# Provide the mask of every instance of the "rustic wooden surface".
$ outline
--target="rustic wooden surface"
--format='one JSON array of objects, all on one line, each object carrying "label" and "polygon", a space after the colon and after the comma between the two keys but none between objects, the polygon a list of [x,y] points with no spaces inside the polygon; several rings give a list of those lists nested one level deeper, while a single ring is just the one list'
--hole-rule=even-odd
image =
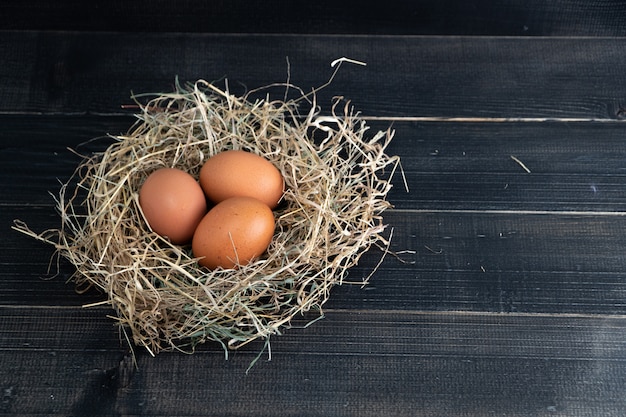
[{"label": "rustic wooden surface", "polygon": [[[152,9],[144,2],[97,1],[82,7],[76,2],[53,3],[31,0],[16,5],[0,4],[0,224],[3,228],[0,257],[0,414],[16,416],[530,416],[618,417],[626,414],[626,156],[626,8],[618,1],[494,2],[490,8],[457,1],[389,3],[385,10],[366,9],[358,2],[341,6],[329,1],[297,11],[276,0],[264,8],[241,1],[193,8],[190,1],[161,2]],[[265,354],[247,374],[246,369],[263,345],[254,343],[225,357],[219,345],[205,344],[193,355],[166,353],[154,358],[138,348],[134,368],[128,348],[104,307],[84,309],[81,305],[102,300],[98,293],[78,295],[66,281],[73,268],[61,263],[59,276],[52,279],[47,272],[52,249],[9,229],[17,218],[39,231],[59,225],[51,196],[80,161],[67,147],[89,152],[105,147],[106,139],[84,144],[94,138],[126,131],[134,119],[121,105],[130,103],[130,92],[170,91],[176,76],[184,81],[228,79],[234,92],[285,80],[289,64],[291,81],[307,90],[325,83],[331,73],[330,62],[342,55],[368,63],[366,67],[345,65],[318,101],[326,106],[334,94],[349,97],[375,130],[393,126],[397,133],[388,153],[400,155],[410,191],[406,192],[399,177],[389,198],[395,207],[384,215],[394,233],[392,250],[410,250],[401,261],[388,256],[366,287],[345,285],[334,289],[323,319],[304,329],[305,316],[271,342],[271,361]],[[369,252],[350,274],[357,280],[370,273],[380,255]]]}]

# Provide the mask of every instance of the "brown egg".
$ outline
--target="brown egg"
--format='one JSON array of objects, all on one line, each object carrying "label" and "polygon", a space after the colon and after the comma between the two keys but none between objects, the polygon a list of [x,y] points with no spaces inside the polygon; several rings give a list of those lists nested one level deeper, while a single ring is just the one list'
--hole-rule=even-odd
[{"label": "brown egg", "polygon": [[274,232],[275,224],[273,213],[265,203],[250,197],[234,197],[220,202],[209,211],[199,224],[193,236],[192,249],[194,256],[200,258],[199,263],[204,266],[213,269],[217,267],[231,268],[248,263],[265,252],[271,241]]},{"label": "brown egg", "polygon": [[196,227],[206,213],[207,209],[206,197],[197,181],[189,174],[181,170],[172,168],[162,168],[150,174],[141,187],[139,194],[139,203],[146,219],[152,230],[162,236],[167,236],[173,244],[184,244],[191,240]]},{"label": "brown egg", "polygon": [[253,153],[240,150],[229,150],[217,154],[207,160],[200,171],[199,182],[208,198],[214,202],[218,203],[232,197],[239,197],[244,196],[257,198],[272,209],[276,207],[284,191],[284,182],[281,174],[277,168],[266,159]]}]

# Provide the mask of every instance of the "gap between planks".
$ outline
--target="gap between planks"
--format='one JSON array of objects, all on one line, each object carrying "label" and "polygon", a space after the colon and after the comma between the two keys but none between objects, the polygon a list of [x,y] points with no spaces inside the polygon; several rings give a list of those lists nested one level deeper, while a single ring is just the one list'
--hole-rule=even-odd
[{"label": "gap between planks", "polygon": [[[323,308],[323,313],[320,318],[335,314],[365,315],[394,316],[446,317],[460,317],[464,316],[469,317],[498,317],[510,319],[518,317],[523,318],[541,317],[545,318],[566,319],[582,318],[591,319],[616,319],[621,320],[626,319],[626,314],[563,313],[529,312],[511,312],[477,311],[446,310],[438,311],[423,310],[363,309],[329,308]],[[108,312],[110,308],[100,306],[98,307],[86,307],[81,305],[69,306],[41,305],[20,305],[8,304],[6,305],[0,305],[0,309],[17,311],[24,310],[31,311],[37,309],[43,310],[68,311],[90,311],[96,313],[97,311]],[[290,328],[303,328],[308,327],[311,323],[305,318],[300,319],[295,319]],[[302,321],[304,324],[297,324]]]},{"label": "gap between planks", "polygon": [[565,117],[561,118],[553,117],[452,117],[430,116],[371,116],[361,115],[360,118],[366,121],[382,121],[405,122],[443,122],[466,123],[533,123],[552,122],[575,123],[626,123],[626,119],[602,118],[585,118]]},{"label": "gap between planks", "polygon": [[596,217],[600,216],[613,217],[622,217],[626,216],[626,211],[578,211],[556,210],[482,210],[460,209],[395,209],[388,209],[394,213],[421,214],[483,214],[506,215],[512,214],[519,215],[543,215],[566,216],[581,216]]},{"label": "gap between planks", "polygon": [[[509,123],[513,122],[524,123],[558,122],[571,123],[626,123],[626,118],[598,118],[592,117],[588,118],[578,117],[483,117],[447,116],[377,116],[360,114],[359,118],[366,121],[416,122],[442,122],[465,123]],[[133,114],[126,112],[72,112],[52,111],[48,112],[44,111],[9,111],[5,110],[0,112],[0,117],[5,116],[70,116],[123,117],[133,117]]]},{"label": "gap between planks", "polygon": [[323,308],[324,314],[357,314],[370,315],[374,314],[384,316],[382,315],[434,317],[449,317],[456,316],[479,317],[483,316],[497,318],[497,317],[506,318],[533,318],[538,317],[567,319],[571,318],[604,319],[616,319],[621,320],[626,319],[626,314],[606,314],[572,313],[520,312],[502,312],[480,311],[466,311],[454,310],[440,311],[418,310],[401,310],[379,309],[359,309]]}]

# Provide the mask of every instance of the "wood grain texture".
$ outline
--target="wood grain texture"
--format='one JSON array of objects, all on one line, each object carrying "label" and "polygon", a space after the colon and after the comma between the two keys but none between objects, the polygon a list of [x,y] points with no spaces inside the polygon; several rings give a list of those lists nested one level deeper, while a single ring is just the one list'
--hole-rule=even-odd
[{"label": "wood grain texture", "polygon": [[453,0],[425,1],[390,0],[382,4],[366,4],[355,0],[341,1],[319,0],[315,2],[275,0],[256,2],[241,0],[202,2],[187,0],[166,1],[162,0],[126,2],[118,0],[107,1],[95,0],[88,3],[74,0],[54,3],[38,0],[28,0],[19,2],[6,2],[0,5],[0,29],[141,32],[266,33],[312,33],[402,35],[466,35],[529,36],[624,36],[623,18],[626,13],[624,3],[617,0],[561,0],[546,2],[535,0],[497,0],[488,2]]},{"label": "wood grain texture", "polygon": [[[247,375],[246,369],[255,356],[254,346],[235,353],[226,362],[215,346],[201,349],[192,356],[164,354],[155,359],[142,352],[137,355],[138,369],[129,368],[130,356],[112,342],[98,338],[112,334],[110,327],[96,315],[68,309],[50,310],[44,319],[35,310],[4,309],[0,345],[5,350],[19,343],[22,347],[11,360],[4,363],[5,412],[19,410],[24,415],[51,414],[68,415],[233,416],[253,414],[263,416],[366,416],[503,415],[510,414],[543,416],[560,415],[576,416],[589,415],[618,416],[617,409],[625,405],[622,380],[625,369],[622,353],[626,339],[623,320],[601,318],[539,317],[508,315],[464,315],[408,313],[329,312],[327,318],[306,329],[291,329],[273,343],[271,362],[263,357]],[[47,325],[59,333],[58,339],[50,341],[48,333],[38,330]],[[86,332],[84,338],[70,337],[74,331]],[[15,321],[29,332],[16,332]]]},{"label": "wood grain texture", "polygon": [[[0,367],[0,414],[27,416],[424,416],[621,417],[626,406],[626,286],[624,260],[626,217],[624,123],[624,38],[613,36],[623,32],[623,5],[618,2],[493,2],[487,14],[474,2],[404,2],[393,11],[403,12],[396,32],[388,28],[393,19],[382,10],[356,9],[354,17],[379,16],[382,36],[353,22],[340,26],[313,13],[298,35],[288,24],[280,36],[268,28],[294,15],[288,9],[254,30],[265,34],[233,33],[227,19],[214,26],[215,33],[201,33],[207,8],[190,13],[184,0],[162,6],[161,12],[177,10],[191,22],[187,29],[168,33],[138,32],[134,30],[175,30],[182,27],[156,27],[159,11],[128,31],[120,2],[52,5],[34,0],[22,4],[48,12],[48,19],[8,20],[3,10],[22,17],[26,6],[0,5],[0,27],[20,30],[0,32],[0,126]],[[133,121],[132,111],[120,109],[134,92],[170,91],[176,74],[183,80],[228,78],[233,92],[286,79],[288,55],[292,82],[306,88],[322,85],[331,73],[330,62],[341,55],[366,61],[368,67],[343,66],[330,88],[320,94],[320,103],[329,103],[333,94],[348,96],[376,130],[392,126],[397,131],[388,153],[400,155],[410,192],[406,192],[398,175],[389,199],[395,206],[383,215],[393,233],[391,248],[401,259],[388,254],[365,288],[350,284],[334,288],[323,319],[305,328],[314,313],[299,318],[271,343],[271,362],[266,352],[246,375],[246,370],[264,345],[257,341],[225,357],[218,343],[202,344],[194,354],[166,353],[154,358],[139,348],[133,357],[106,307],[80,308],[103,297],[95,291],[80,296],[67,281],[74,269],[64,262],[54,280],[46,273],[53,249],[9,229],[14,219],[22,219],[38,231],[59,225],[50,196],[81,161],[67,147],[86,153],[104,149],[109,140],[92,138],[124,132]],[[359,281],[375,268],[382,253],[372,249],[350,272],[350,280]],[[399,36],[404,33],[435,34],[443,28],[452,33],[490,36]],[[242,9],[242,3],[234,2],[230,9],[219,3],[227,17]],[[69,21],[63,12],[74,5],[80,19]],[[332,5],[337,20],[349,3]],[[411,25],[415,10],[430,11]],[[253,19],[243,14],[241,25]],[[333,26],[347,33],[332,33]]]},{"label": "wood grain texture", "polygon": [[337,76],[332,87],[319,93],[318,103],[328,111],[333,95],[344,95],[366,116],[389,117],[484,117],[569,118],[622,120],[626,96],[626,87],[618,81],[626,70],[626,41],[622,38],[545,38],[346,36],[249,35],[128,33],[0,32],[0,55],[5,57],[0,76],[5,81],[0,93],[0,113],[88,113],[119,114],[121,105],[131,103],[130,94],[171,91],[176,77],[183,81],[230,79],[230,91],[239,95],[246,90],[288,80],[287,58],[290,63],[291,82],[308,91],[325,83],[331,75],[330,63],[342,55],[366,62],[368,67],[345,65]]},{"label": "wood grain texture", "polygon": [[[520,215],[513,213],[412,213],[392,211],[385,215],[385,220],[394,231],[391,249],[399,252],[414,251],[400,255],[401,261],[390,255],[372,277],[367,287],[347,284],[334,290],[328,308],[382,310],[499,312],[626,315],[626,284],[623,280],[623,249],[626,245],[626,237],[614,231],[626,228],[626,217],[555,214]],[[51,281],[49,264],[53,249],[7,229],[7,247],[0,255],[0,263],[3,267],[0,277],[0,305],[30,305],[34,306],[79,305],[100,301],[104,297],[95,291],[81,296],[74,294],[72,284],[65,284],[74,270],[62,261],[59,276]],[[58,227],[57,217],[51,212],[41,212],[25,210],[6,210],[9,215],[0,217],[1,223],[8,224],[15,218],[32,219],[31,226],[36,230]],[[372,248],[350,272],[349,281],[359,283],[374,271],[383,253]],[[52,263],[51,273],[57,273],[56,264]]]},{"label": "wood grain texture", "polygon": [[[392,129],[396,132],[388,150],[388,154],[400,156],[409,191],[405,189],[401,173],[395,175],[389,199],[397,210],[482,210],[596,212],[619,213],[626,212],[626,191],[622,185],[626,178],[626,149],[623,145],[624,124],[618,123],[571,123],[549,122],[523,123],[458,123],[369,121],[371,135],[380,130]],[[1,115],[0,120],[3,128],[0,132],[0,155],[4,161],[0,166],[0,175],[7,180],[0,183],[0,193],[11,197],[0,201],[0,205],[31,205],[50,206],[55,203],[49,193],[57,193],[61,183],[70,178],[81,158],[76,155],[102,151],[113,141],[105,135],[121,135],[131,127],[135,119],[131,116],[91,116],[87,115],[26,117],[18,115]],[[516,157],[530,169],[530,175],[510,157]]]}]

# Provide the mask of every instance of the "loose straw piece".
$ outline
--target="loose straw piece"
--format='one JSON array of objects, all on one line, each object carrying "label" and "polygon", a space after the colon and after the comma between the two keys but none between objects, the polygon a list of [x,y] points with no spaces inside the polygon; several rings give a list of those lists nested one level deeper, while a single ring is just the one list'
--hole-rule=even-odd
[{"label": "loose straw piece", "polygon": [[365,66],[367,65],[367,63],[344,57],[341,57],[331,62],[330,66],[334,68],[334,67],[343,62],[346,62],[358,65]]},{"label": "loose straw piece", "polygon": [[529,174],[531,173],[531,170],[520,160],[516,157],[512,155],[511,154],[511,159],[517,163],[519,165]]}]

